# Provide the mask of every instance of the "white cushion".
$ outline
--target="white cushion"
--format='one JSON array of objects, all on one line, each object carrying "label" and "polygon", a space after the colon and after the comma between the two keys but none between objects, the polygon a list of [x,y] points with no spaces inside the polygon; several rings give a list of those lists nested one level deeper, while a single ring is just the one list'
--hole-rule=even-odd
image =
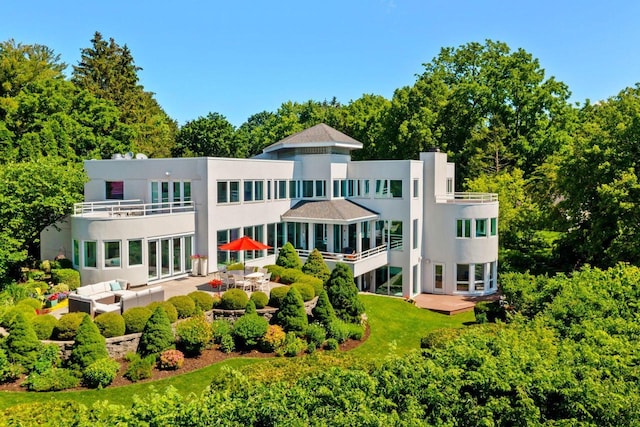
[{"label": "white cushion", "polygon": [[89,286],[81,286],[83,287],[79,287],[76,289],[76,293],[81,296],[88,296],[91,294],[92,288]]},{"label": "white cushion", "polygon": [[136,295],[136,292],[127,290],[120,290],[118,291],[113,291],[112,293],[116,295],[121,297],[129,295]]},{"label": "white cushion", "polygon": [[114,293],[109,291],[110,292],[102,292],[95,294],[90,295],[91,299],[96,300],[115,296],[114,295]]},{"label": "white cushion", "polygon": [[109,304],[98,303],[94,303],[94,312],[98,313],[115,312],[120,310],[120,305],[119,303]]}]

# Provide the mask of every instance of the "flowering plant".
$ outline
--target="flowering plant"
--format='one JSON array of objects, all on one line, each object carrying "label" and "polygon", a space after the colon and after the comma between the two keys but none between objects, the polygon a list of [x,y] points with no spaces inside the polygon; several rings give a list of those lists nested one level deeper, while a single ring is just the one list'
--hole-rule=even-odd
[{"label": "flowering plant", "polygon": [[192,259],[197,259],[201,258],[201,255],[197,254],[194,254],[189,257]]},{"label": "flowering plant", "polygon": [[220,290],[220,289],[223,285],[223,281],[220,279],[212,279],[212,280],[207,283],[213,288],[213,289],[218,291],[219,294]]},{"label": "flowering plant", "polygon": [[59,294],[57,293],[55,293],[51,295],[47,298],[47,300],[52,301],[58,300],[59,298]]},{"label": "flowering plant", "polygon": [[161,369],[172,370],[178,369],[182,367],[184,362],[184,354],[178,350],[170,349],[162,352],[160,356],[159,362],[159,366]]}]

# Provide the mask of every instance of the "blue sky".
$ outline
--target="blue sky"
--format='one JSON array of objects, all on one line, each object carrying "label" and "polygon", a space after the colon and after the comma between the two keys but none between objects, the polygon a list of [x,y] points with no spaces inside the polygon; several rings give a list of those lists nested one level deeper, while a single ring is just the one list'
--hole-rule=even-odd
[{"label": "blue sky", "polygon": [[2,9],[0,40],[14,39],[24,44],[39,43],[54,49],[69,66],[78,62],[81,48],[88,47],[95,30],[130,48],[137,65],[142,67],[139,77],[146,90],[154,92],[159,103],[180,125],[211,112],[219,112],[237,127],[251,115],[265,110],[274,111],[285,101],[329,100],[335,96],[342,104],[356,99],[366,92],[391,98],[395,89],[413,83],[423,64],[437,56],[440,48],[489,39],[506,42],[512,50],[522,47],[539,60],[548,75],[566,83],[572,92],[572,101],[581,102],[588,98],[594,101],[614,96],[621,90],[640,81],[640,1],[513,0],[420,0],[226,1],[206,1],[184,0],[179,2],[136,0],[85,1],[5,0]]}]

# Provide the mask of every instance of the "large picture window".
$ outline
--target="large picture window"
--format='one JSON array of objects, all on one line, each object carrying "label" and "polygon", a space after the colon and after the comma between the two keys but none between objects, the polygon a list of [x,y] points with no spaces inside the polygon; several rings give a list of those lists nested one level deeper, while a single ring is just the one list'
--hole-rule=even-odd
[{"label": "large picture window", "polygon": [[456,237],[461,238],[470,238],[471,236],[471,219],[457,219],[456,224]]},{"label": "large picture window", "polygon": [[128,241],[128,265],[130,266],[143,265],[142,250],[142,240],[132,240]]},{"label": "large picture window", "polygon": [[124,181],[106,181],[105,185],[106,199],[111,200],[124,200]]},{"label": "large picture window", "polygon": [[465,292],[469,291],[469,274],[470,264],[456,264],[456,291]]},{"label": "large picture window", "polygon": [[85,268],[97,268],[97,242],[93,241],[85,241],[84,243],[83,264]]},{"label": "large picture window", "polygon": [[104,262],[105,268],[116,267],[121,267],[121,256],[120,241],[105,241],[104,244]]}]

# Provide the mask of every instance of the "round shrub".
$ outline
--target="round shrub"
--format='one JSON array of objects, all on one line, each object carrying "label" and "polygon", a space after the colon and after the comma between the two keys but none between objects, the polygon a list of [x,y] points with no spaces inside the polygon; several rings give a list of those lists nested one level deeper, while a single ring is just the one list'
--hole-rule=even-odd
[{"label": "round shrub", "polygon": [[74,290],[80,287],[80,273],[74,269],[64,268],[59,269],[52,269],[51,274],[51,278],[55,285],[63,283],[69,286],[69,290]]},{"label": "round shrub", "polygon": [[195,313],[196,307],[194,300],[189,297],[185,295],[177,295],[179,296],[174,296],[168,299],[169,302],[174,305],[176,309],[178,314],[178,318],[182,319],[187,318],[191,316]]},{"label": "round shrub", "polygon": [[279,286],[271,289],[270,294],[269,301],[268,305],[275,308],[279,308],[282,302],[289,291],[290,287],[288,286]]},{"label": "round shrub", "polygon": [[50,292],[53,294],[56,293],[69,292],[70,290],[68,285],[63,283],[60,283],[62,284],[55,285],[52,287]]},{"label": "round shrub", "polygon": [[129,363],[126,371],[124,377],[129,379],[130,381],[135,382],[142,379],[150,378],[152,374],[152,370],[156,360],[155,355],[150,355],[143,358],[137,353],[130,353],[125,358]]},{"label": "round shrub", "polygon": [[54,328],[53,333],[53,337],[58,340],[74,340],[81,323],[84,318],[88,316],[88,313],[78,312],[73,312],[71,313],[67,313],[62,315]]},{"label": "round shrub", "polygon": [[218,295],[216,295],[212,297],[213,299],[212,307],[214,308],[218,308],[221,304],[221,297]]},{"label": "round shrub", "polygon": [[145,307],[133,307],[126,310],[122,315],[125,321],[125,332],[128,334],[134,333],[138,333],[142,332],[147,322],[152,315],[152,311]]},{"label": "round shrub", "polygon": [[46,315],[36,316],[31,322],[34,330],[39,340],[47,340],[51,338],[54,329],[58,321],[53,315],[47,314]]},{"label": "round shrub", "polygon": [[193,356],[199,355],[202,351],[210,343],[212,334],[210,326],[203,315],[199,315],[180,322],[176,325],[176,337],[178,346],[188,355]]},{"label": "round shrub", "polygon": [[28,305],[20,305],[18,304],[8,309],[4,314],[2,320],[2,326],[8,328],[15,317],[19,313],[29,321],[33,320],[37,315],[35,309]]},{"label": "round shrub", "polygon": [[178,313],[175,307],[172,303],[168,301],[164,301],[160,302],[158,300],[147,305],[146,307],[153,313],[158,306],[160,306],[164,309],[167,316],[170,322],[171,323],[175,323],[178,318]]},{"label": "round shrub", "polygon": [[302,279],[306,276],[303,272],[298,269],[290,268],[286,268],[281,272],[280,282],[288,285],[296,282]]},{"label": "round shrub", "polygon": [[33,310],[37,310],[42,308],[42,305],[41,301],[35,298],[27,298],[20,300],[17,304],[17,306],[26,306],[32,308]]},{"label": "round shrub", "polygon": [[311,286],[314,290],[314,296],[319,296],[320,294],[324,289],[324,285],[322,280],[308,275],[306,275],[298,281],[305,283]]},{"label": "round shrub", "polygon": [[230,334],[222,337],[222,339],[220,343],[220,350],[226,353],[234,352],[235,348],[235,342],[232,335]]},{"label": "round shrub", "polygon": [[120,314],[116,312],[108,312],[106,313],[102,313],[95,317],[94,322],[98,328],[102,336],[106,338],[120,336],[124,335],[126,330],[124,317]]},{"label": "round shrub", "polygon": [[49,260],[43,260],[39,265],[39,269],[43,271],[48,274],[49,273],[51,272],[51,261]]},{"label": "round shrub", "polygon": [[321,347],[324,342],[326,338],[326,332],[320,324],[315,323],[308,326],[306,333],[307,341],[312,345],[314,349]]},{"label": "round shrub", "polygon": [[296,288],[300,294],[300,295],[305,303],[306,302],[312,300],[315,296],[315,290],[310,284],[302,282],[298,282],[291,285],[292,288]]},{"label": "round shrub", "polygon": [[184,363],[184,355],[181,351],[174,349],[170,349],[162,352],[159,357],[158,366],[160,369],[167,370],[174,370],[178,369],[182,367]]},{"label": "round shrub", "polygon": [[325,342],[324,347],[327,350],[334,350],[338,349],[339,345],[339,344],[337,340],[333,338],[330,338]]},{"label": "round shrub", "polygon": [[209,293],[202,291],[195,291],[188,294],[189,297],[193,300],[197,307],[198,307],[203,311],[208,311],[212,309],[213,305],[213,297]]},{"label": "round shrub", "polygon": [[274,265],[268,265],[264,267],[264,268],[268,269],[266,270],[271,273],[271,280],[275,282],[280,282],[280,279],[285,268],[278,265],[272,264]]},{"label": "round shrub", "polygon": [[262,350],[266,352],[273,352],[283,344],[286,338],[286,334],[280,325],[269,325],[267,331],[262,338],[260,344]]},{"label": "round shrub", "polygon": [[250,300],[254,302],[256,309],[262,309],[268,304],[269,298],[266,293],[265,293],[261,291],[256,291],[256,292],[251,293]]},{"label": "round shrub", "polygon": [[229,310],[240,310],[245,308],[249,300],[246,292],[240,289],[231,289],[223,293],[221,303],[221,308]]},{"label": "round shrub", "polygon": [[138,352],[141,356],[158,355],[163,351],[170,348],[174,348],[175,340],[171,324],[163,308],[159,306],[154,311],[144,327],[138,346]]},{"label": "round shrub", "polygon": [[92,363],[87,367],[84,370],[82,374],[82,380],[83,384],[90,388],[102,388],[106,387],[112,383],[116,376],[120,367],[119,363],[107,357],[98,360]]},{"label": "round shrub", "polygon": [[245,314],[238,319],[234,324],[233,331],[233,335],[238,343],[238,347],[246,349],[250,349],[256,346],[261,338],[267,333],[268,326],[268,321],[261,316],[254,314]]},{"label": "round shrub", "polygon": [[23,384],[28,390],[33,391],[45,392],[46,391],[58,391],[78,387],[80,380],[73,370],[53,367],[41,373],[31,373],[27,378]]},{"label": "round shrub", "polygon": [[307,342],[297,336],[292,332],[288,332],[283,345],[276,349],[276,355],[290,357],[294,357],[301,353],[307,346]]}]

